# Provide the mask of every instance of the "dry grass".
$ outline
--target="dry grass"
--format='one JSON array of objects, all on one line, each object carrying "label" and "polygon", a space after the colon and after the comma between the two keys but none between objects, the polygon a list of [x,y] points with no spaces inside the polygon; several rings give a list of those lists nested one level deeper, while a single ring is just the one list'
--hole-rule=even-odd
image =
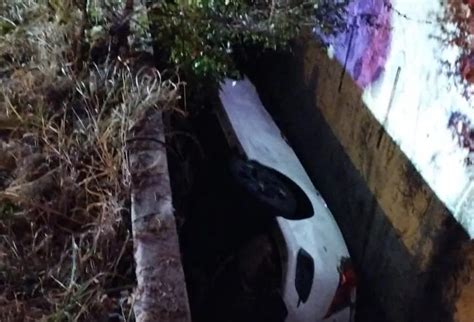
[{"label": "dry grass", "polygon": [[[129,213],[128,205],[130,182],[126,146],[128,134],[149,108],[172,108],[177,98],[177,86],[169,80],[164,81],[156,70],[143,64],[133,47],[117,43],[117,36],[104,32],[115,22],[111,19],[122,19],[120,2],[90,8],[87,15],[72,1],[8,0],[0,4],[0,321],[57,321],[108,320],[127,321],[131,319],[132,290],[135,284],[132,245],[128,227]],[[93,50],[104,54],[99,61],[91,61]],[[128,39],[138,43],[141,36],[129,35]]]}]

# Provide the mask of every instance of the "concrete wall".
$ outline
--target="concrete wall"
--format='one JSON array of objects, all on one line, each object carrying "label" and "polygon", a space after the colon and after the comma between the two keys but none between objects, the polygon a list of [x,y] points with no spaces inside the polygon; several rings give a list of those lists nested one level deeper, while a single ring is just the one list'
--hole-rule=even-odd
[{"label": "concrete wall", "polygon": [[467,234],[424,181],[406,157],[363,103],[361,89],[335,60],[329,59],[325,51],[311,37],[296,45],[293,55],[263,57],[248,67],[265,104],[285,133],[318,188],[322,193],[340,226],[360,274],[358,321],[474,321],[474,245]]}]

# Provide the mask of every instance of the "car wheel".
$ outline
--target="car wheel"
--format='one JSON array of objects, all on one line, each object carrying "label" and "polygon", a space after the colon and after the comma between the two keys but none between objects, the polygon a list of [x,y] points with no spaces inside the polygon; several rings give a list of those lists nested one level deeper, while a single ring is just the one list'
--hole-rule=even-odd
[{"label": "car wheel", "polygon": [[237,185],[242,188],[247,196],[252,199],[263,208],[263,211],[270,215],[275,216],[291,217],[296,212],[297,206],[296,199],[292,191],[284,182],[281,178],[281,174],[276,171],[265,166],[255,161],[245,160],[238,158],[231,159],[230,167],[232,176]]}]

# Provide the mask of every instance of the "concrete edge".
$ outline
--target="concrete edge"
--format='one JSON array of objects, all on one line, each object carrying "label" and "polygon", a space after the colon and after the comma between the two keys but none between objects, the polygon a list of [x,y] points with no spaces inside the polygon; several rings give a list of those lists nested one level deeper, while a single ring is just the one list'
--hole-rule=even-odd
[{"label": "concrete edge", "polygon": [[161,112],[153,110],[148,113],[141,123],[136,126],[138,130],[130,140],[130,144],[128,148],[130,169],[132,177],[132,224],[134,248],[134,255],[136,266],[137,286],[135,292],[134,312],[137,322],[155,321],[166,322],[190,322],[191,318],[185,279],[181,259],[178,237],[173,209],[165,143],[164,128]]}]

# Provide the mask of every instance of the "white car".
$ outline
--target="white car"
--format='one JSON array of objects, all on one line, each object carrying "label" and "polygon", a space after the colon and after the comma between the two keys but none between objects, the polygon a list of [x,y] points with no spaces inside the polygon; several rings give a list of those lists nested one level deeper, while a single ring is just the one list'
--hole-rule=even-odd
[{"label": "white car", "polygon": [[239,157],[232,162],[232,171],[238,183],[263,204],[267,205],[270,212],[276,219],[275,239],[279,241],[279,250],[283,272],[281,289],[283,302],[286,307],[286,322],[304,322],[327,321],[344,322],[353,321],[354,317],[356,282],[348,250],[337,224],[323,199],[312,183],[299,160],[264,107],[253,84],[246,78],[239,80],[226,79],[222,84],[219,92],[220,106],[218,113],[219,119],[231,147],[238,151]]}]

